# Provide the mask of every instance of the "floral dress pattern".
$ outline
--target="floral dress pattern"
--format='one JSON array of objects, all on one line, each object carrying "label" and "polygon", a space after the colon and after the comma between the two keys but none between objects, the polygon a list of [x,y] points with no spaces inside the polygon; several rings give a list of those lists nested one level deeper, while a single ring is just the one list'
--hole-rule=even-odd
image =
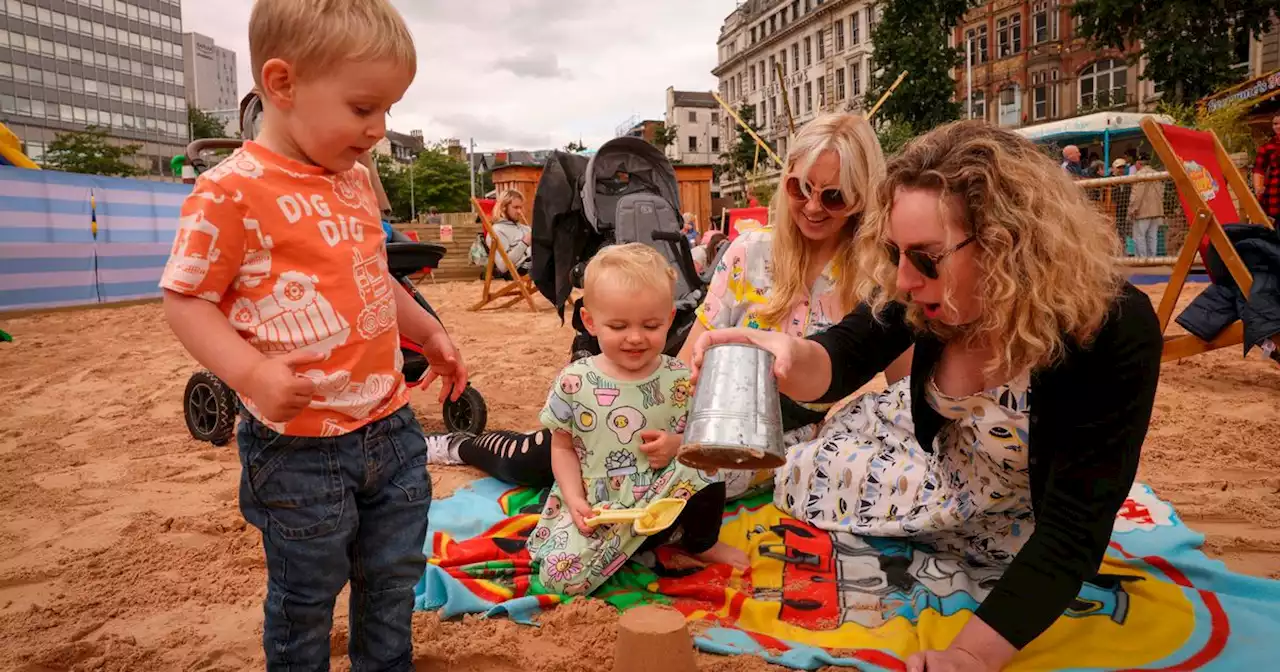
[{"label": "floral dress pattern", "polygon": [[[607,376],[595,365],[596,356],[569,364],[557,377],[540,417],[547,429],[570,433],[581,467],[584,491],[589,505],[613,508],[640,508],[657,499],[672,497],[687,499],[717,479],[674,460],[662,469],[653,469],[640,449],[640,432],[651,429],[683,434],[692,388],[687,367],[677,359],[664,356],[656,372],[642,381],[620,381]],[[540,568],[540,580],[549,591],[567,594],[589,594],[617,571],[645,540],[625,524],[597,526],[591,536],[583,536],[575,526],[558,483],[551,490],[538,523],[527,542],[531,556]]]},{"label": "floral dress pattern", "polygon": [[817,439],[793,448],[776,478],[775,503],[785,511],[820,528],[869,536],[910,537],[960,555],[975,564],[1008,564],[1033,530],[1027,448],[1029,417],[1029,375],[1009,384],[959,399],[945,395],[931,382],[928,387],[930,405],[948,420],[927,452],[917,444],[911,417],[910,377],[897,382],[884,391],[864,394],[828,421]]},{"label": "floral dress pattern", "polygon": [[[839,270],[832,262],[827,265],[781,325],[761,319],[757,312],[767,304],[772,282],[772,258],[773,228],[766,227],[742,233],[730,245],[717,265],[708,290],[708,296],[697,312],[698,320],[709,330],[739,327],[779,332],[802,338],[825,331],[845,316],[835,293]],[[773,481],[773,472],[769,470],[754,471],[722,470],[721,475],[725,482],[727,498],[733,499],[767,486]],[[783,438],[787,447],[809,439],[813,436],[814,426],[795,428]],[[803,403],[802,407],[825,413],[832,405]]]}]

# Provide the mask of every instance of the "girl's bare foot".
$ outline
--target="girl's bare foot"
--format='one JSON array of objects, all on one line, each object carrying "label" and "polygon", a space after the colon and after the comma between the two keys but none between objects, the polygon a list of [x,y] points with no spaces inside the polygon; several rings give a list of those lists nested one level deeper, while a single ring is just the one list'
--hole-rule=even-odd
[{"label": "girl's bare foot", "polygon": [[710,564],[726,564],[740,570],[745,570],[749,568],[750,564],[747,554],[742,550],[718,541],[713,547],[704,552],[693,555],[700,561]]}]

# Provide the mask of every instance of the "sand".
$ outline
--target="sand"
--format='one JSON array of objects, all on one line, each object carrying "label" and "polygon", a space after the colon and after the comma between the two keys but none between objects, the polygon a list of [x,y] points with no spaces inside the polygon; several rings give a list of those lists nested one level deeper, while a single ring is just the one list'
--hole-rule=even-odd
[{"label": "sand", "polygon": [[[166,329],[158,303],[40,314],[1,320],[17,342],[0,346],[0,558],[0,670],[229,670],[261,668],[261,601],[265,591],[265,571],[258,532],[244,523],[236,504],[239,466],[234,447],[217,448],[190,440],[181,416],[181,395],[188,375],[197,368]],[[1230,348],[1165,366],[1140,476],[1175,504],[1192,527],[1208,534],[1208,550],[1241,572],[1280,579],[1280,423],[1280,367]],[[536,315],[517,309],[477,315],[466,310],[481,291],[477,282],[422,286],[456,340],[489,407],[490,428],[532,428],[549,382],[567,359],[572,332],[550,310]],[[618,616],[603,603],[585,601],[547,613],[541,629],[473,619],[442,623],[432,614],[414,616],[418,670],[469,672],[611,670]],[[775,669],[756,658],[698,655],[699,670],[733,671]],[[432,469],[437,499],[479,475],[466,468]],[[334,668],[346,670],[347,617],[344,596],[334,622]],[[442,427],[433,394],[414,392],[413,404],[428,431]]]}]

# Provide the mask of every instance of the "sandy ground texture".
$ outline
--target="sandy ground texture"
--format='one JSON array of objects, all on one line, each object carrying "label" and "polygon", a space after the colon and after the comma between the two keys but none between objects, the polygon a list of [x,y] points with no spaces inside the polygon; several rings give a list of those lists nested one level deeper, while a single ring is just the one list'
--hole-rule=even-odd
[{"label": "sandy ground texture", "polygon": [[[2,321],[17,342],[0,347],[0,512],[0,669],[33,672],[60,670],[239,670],[261,668],[261,601],[266,589],[260,534],[243,521],[236,502],[239,464],[233,447],[216,448],[190,439],[182,419],[180,400],[187,376],[197,368],[165,327],[158,304],[30,315]],[[1190,525],[1208,535],[1208,550],[1241,572],[1280,579],[1280,420],[1280,367],[1233,348],[1166,365],[1140,476],[1177,506]],[[477,282],[423,286],[465,355],[475,385],[488,400],[490,428],[532,428],[547,386],[566,359],[572,334],[549,309],[534,316],[526,308],[479,314],[466,311],[481,291]],[[441,622],[432,614],[414,616],[418,670],[477,672],[611,669],[617,615],[604,604],[589,601],[554,610],[536,630],[502,620]],[[758,659],[699,655],[700,670],[773,670]],[[432,475],[437,499],[478,475],[467,468],[437,468]],[[334,668],[346,669],[347,616],[341,599],[333,633]],[[439,408],[427,393],[415,392],[413,404],[428,431],[441,427]]]}]

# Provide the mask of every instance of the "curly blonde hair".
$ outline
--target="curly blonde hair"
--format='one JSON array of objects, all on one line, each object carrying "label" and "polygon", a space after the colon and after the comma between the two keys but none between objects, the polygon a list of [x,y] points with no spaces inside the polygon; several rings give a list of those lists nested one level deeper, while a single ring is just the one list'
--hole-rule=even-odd
[{"label": "curly blonde hair", "polygon": [[[990,375],[1014,375],[1048,365],[1062,356],[1067,339],[1086,345],[1103,321],[1124,280],[1114,258],[1120,248],[1115,228],[1057,165],[1023,137],[980,121],[961,121],[942,126],[911,142],[888,163],[886,175],[878,190],[878,207],[870,213],[854,240],[858,274],[857,295],[878,311],[892,301],[905,299],[896,286],[897,270],[886,252],[894,197],[904,189],[930,190],[943,195],[944,214],[963,217],[963,227],[976,238],[980,316],[975,323],[956,329],[927,322],[916,305],[908,309],[908,320],[919,329],[931,329],[940,336],[965,338],[968,343],[992,345],[997,352],[985,371]],[[946,202],[960,203],[961,213],[947,213]]]},{"label": "curly blonde hair", "polygon": [[812,263],[812,254],[806,239],[791,219],[791,203],[784,185],[791,176],[798,176],[806,196],[809,189],[805,177],[823,152],[833,151],[838,155],[840,167],[839,180],[840,190],[851,209],[850,221],[841,231],[837,248],[832,260],[833,266],[843,271],[836,280],[835,294],[842,309],[847,310],[854,305],[855,275],[847,271],[854,267],[853,234],[864,214],[875,208],[875,183],[883,176],[885,161],[877,137],[867,120],[859,114],[827,114],[809,122],[792,141],[780,186],[770,203],[770,225],[773,230],[771,274],[772,283],[767,304],[756,312],[765,323],[779,324],[785,321],[799,299],[808,289],[805,282],[806,271]]}]

